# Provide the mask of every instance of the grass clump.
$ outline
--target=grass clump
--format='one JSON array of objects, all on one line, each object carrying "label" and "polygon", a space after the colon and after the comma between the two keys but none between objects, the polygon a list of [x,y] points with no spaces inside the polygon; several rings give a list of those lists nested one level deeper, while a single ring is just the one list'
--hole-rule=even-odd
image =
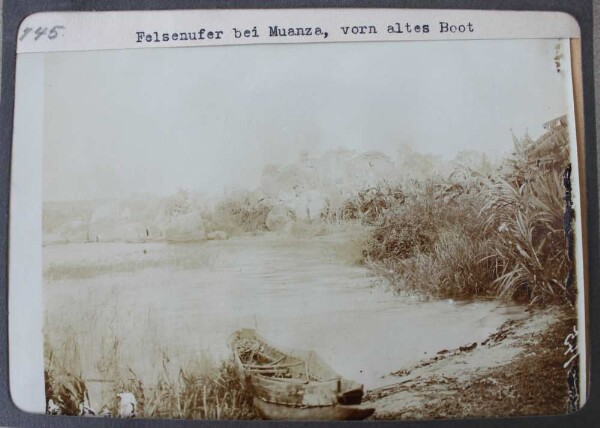
[{"label": "grass clump", "polygon": [[196,364],[192,364],[180,369],[178,375],[175,379],[171,379],[165,369],[165,376],[161,378],[146,400],[144,415],[149,418],[184,419],[255,419],[256,417],[252,409],[252,400],[244,380],[239,377],[231,359],[223,362],[212,371],[208,372]]},{"label": "grass clump", "polygon": [[[47,413],[75,416],[95,416],[129,418],[197,419],[257,419],[252,407],[252,398],[245,380],[240,378],[231,358],[215,364],[204,358],[186,363],[173,374],[176,369],[170,365],[170,358],[163,356],[162,367],[163,371],[154,382],[142,381],[131,368],[123,366],[119,361],[118,353],[115,349],[109,354],[113,357],[105,361],[99,361],[96,365],[100,374],[105,375],[103,379],[84,379],[80,371],[73,367],[79,360],[77,344],[67,340],[63,346],[55,350],[46,344],[45,380]],[[94,395],[90,393],[93,382],[104,382],[104,393]]]},{"label": "grass clump", "polygon": [[207,225],[210,230],[217,230],[226,232],[228,236],[232,236],[250,232],[259,232],[268,230],[266,224],[267,216],[273,207],[272,205],[266,198],[260,197],[252,193],[231,196],[220,202],[215,208],[213,212],[207,214]]},{"label": "grass clump", "polygon": [[[539,143],[526,140],[515,142],[515,153],[512,158],[513,170],[506,176],[491,180],[483,195],[484,203],[481,213],[484,228],[493,238],[494,245],[490,257],[494,260],[496,268],[496,284],[500,296],[513,297],[535,303],[542,303],[567,300],[572,303],[574,299],[571,248],[573,212],[570,191],[570,169],[566,131],[562,130],[544,136]],[[543,141],[548,147],[540,146]],[[544,156],[539,158],[541,152]]]},{"label": "grass clump", "polygon": [[374,227],[363,253],[363,260],[396,290],[424,293],[440,297],[463,297],[492,296],[539,304],[574,301],[571,249],[573,212],[570,197],[570,169],[567,130],[564,124],[551,129],[535,142],[527,136],[522,139],[514,139],[514,153],[494,166],[484,159],[477,168],[456,162],[454,170],[447,178],[437,177],[419,181],[407,181],[393,188],[369,189],[348,202],[344,213]]}]

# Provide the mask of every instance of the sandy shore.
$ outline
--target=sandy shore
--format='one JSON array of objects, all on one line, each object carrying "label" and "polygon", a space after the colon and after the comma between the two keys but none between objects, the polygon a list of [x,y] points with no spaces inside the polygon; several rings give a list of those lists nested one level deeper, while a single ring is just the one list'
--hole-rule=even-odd
[{"label": "sandy shore", "polygon": [[390,385],[369,391],[364,404],[376,409],[373,419],[422,419],[509,416],[541,414],[563,414],[567,412],[568,395],[567,370],[562,365],[568,360],[564,355],[564,339],[571,331],[576,319],[562,308],[549,308],[544,310],[530,311],[521,319],[507,321],[485,340],[481,342],[467,343],[457,349],[442,349],[434,356],[386,376]]}]

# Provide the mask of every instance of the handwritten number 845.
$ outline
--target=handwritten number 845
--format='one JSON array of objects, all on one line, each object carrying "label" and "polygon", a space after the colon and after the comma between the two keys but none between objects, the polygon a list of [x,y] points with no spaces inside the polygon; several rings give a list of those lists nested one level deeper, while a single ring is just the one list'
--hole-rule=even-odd
[{"label": "handwritten number 845", "polygon": [[38,27],[34,30],[33,28],[29,27],[24,28],[23,32],[19,39],[21,42],[30,34],[35,35],[34,40],[36,41],[45,35],[48,39],[52,40],[58,37],[59,31],[66,27],[57,25],[50,28],[46,27]]}]

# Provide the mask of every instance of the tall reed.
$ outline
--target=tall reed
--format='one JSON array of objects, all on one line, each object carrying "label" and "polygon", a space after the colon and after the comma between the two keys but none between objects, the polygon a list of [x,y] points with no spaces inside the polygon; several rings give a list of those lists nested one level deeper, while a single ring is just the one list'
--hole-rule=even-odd
[{"label": "tall reed", "polygon": [[527,136],[521,139],[514,138],[514,153],[494,166],[485,159],[479,169],[456,162],[452,173],[447,177],[407,181],[392,188],[372,189],[347,202],[347,211],[367,224],[375,226],[364,250],[364,261],[396,290],[411,291],[445,297],[493,296],[521,300],[534,304],[553,302],[572,302],[575,294],[569,285],[573,280],[572,258],[569,251],[573,214],[570,198],[568,134],[564,126],[557,126],[535,141]]},{"label": "tall reed", "polygon": [[76,342],[68,341],[62,348],[54,349],[47,344],[46,351],[47,355],[45,374],[47,407],[48,413],[80,416],[88,415],[122,417],[119,396],[125,393],[133,395],[135,404],[129,417],[145,418],[192,419],[256,419],[252,406],[252,398],[245,380],[240,378],[231,359],[223,361],[216,365],[203,358],[189,362],[177,370],[177,375],[173,376],[174,368],[170,366],[170,359],[164,354],[162,362],[162,373],[154,383],[143,382],[126,364],[115,357],[104,368],[103,373],[107,378],[109,395],[101,401],[97,396],[95,402],[91,402],[89,390],[92,379],[85,379],[80,371],[74,371],[72,367],[76,366],[78,359]]}]

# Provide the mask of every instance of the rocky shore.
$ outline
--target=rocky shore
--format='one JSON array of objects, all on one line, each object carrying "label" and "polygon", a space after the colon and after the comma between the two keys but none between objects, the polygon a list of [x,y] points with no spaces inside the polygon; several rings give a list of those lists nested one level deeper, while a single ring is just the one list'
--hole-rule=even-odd
[{"label": "rocky shore", "polygon": [[568,367],[563,367],[569,359],[565,354],[564,340],[573,330],[576,320],[572,314],[561,308],[549,308],[535,311],[528,310],[524,317],[507,321],[484,341],[468,343],[455,349],[441,350],[434,356],[386,376],[390,382],[387,386],[369,391],[364,404],[377,408],[373,419],[426,419],[566,414],[569,408]]}]

